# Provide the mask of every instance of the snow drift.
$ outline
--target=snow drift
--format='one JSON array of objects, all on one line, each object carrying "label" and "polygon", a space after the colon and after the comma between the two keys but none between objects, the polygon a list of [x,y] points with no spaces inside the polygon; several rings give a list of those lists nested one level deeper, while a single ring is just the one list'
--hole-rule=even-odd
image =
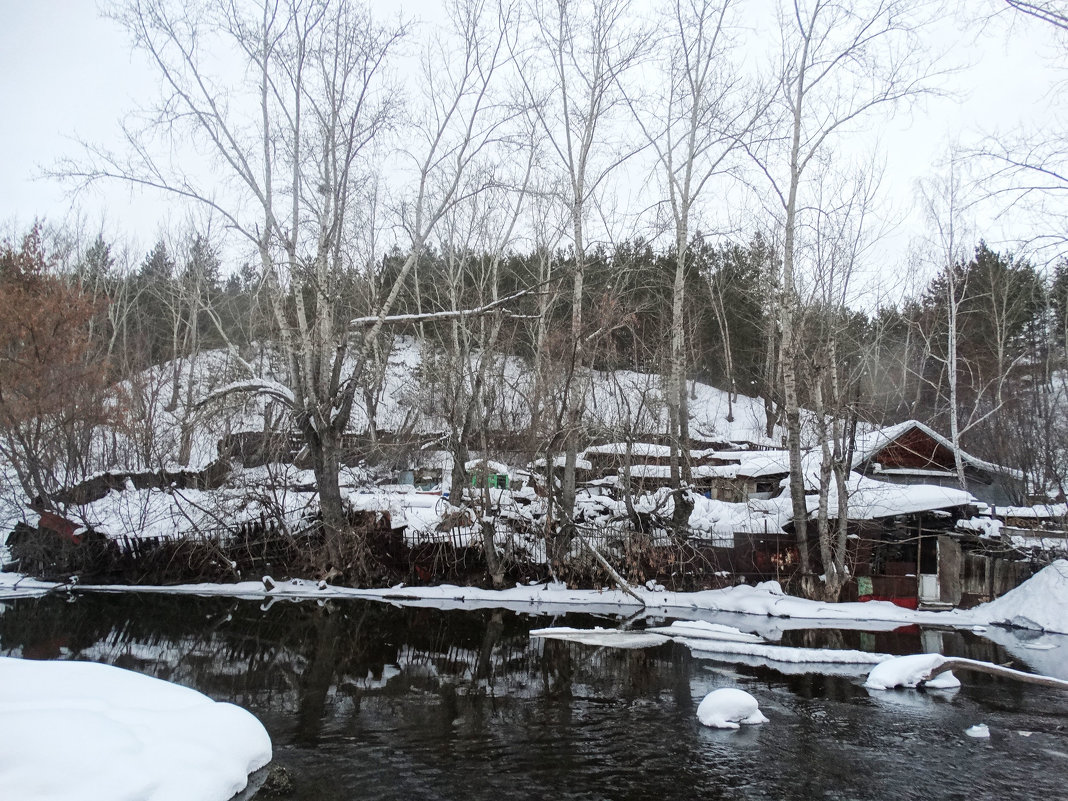
[{"label": "snow drift", "polygon": [[960,687],[960,681],[949,671],[940,674],[932,679],[927,679],[931,671],[940,667],[948,660],[940,654],[914,654],[888,659],[875,666],[869,673],[865,686],[871,689],[884,690],[899,688],[915,688],[921,684],[932,689],[951,689]]},{"label": "snow drift", "polygon": [[232,704],[216,702],[196,691],[127,670],[90,662],[42,661],[0,658],[0,785],[6,798],[40,801],[186,801],[226,801],[246,786],[248,774],[266,765],[272,758],[272,743],[265,729],[252,714]]},{"label": "snow drift", "polygon": [[1068,560],[1060,559],[1044,568],[1024,583],[1000,597],[977,608],[986,622],[1021,628],[1068,634]]}]

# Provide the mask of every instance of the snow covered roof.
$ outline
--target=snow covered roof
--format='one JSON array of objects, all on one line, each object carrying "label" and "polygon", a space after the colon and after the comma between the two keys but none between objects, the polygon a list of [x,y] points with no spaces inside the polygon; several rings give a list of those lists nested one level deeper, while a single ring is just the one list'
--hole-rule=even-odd
[{"label": "snow covered roof", "polygon": [[[669,465],[655,465],[637,464],[630,467],[630,476],[638,478],[648,478],[669,479],[671,475],[671,469]],[[693,478],[703,478],[716,477],[733,478],[736,473],[736,468],[733,464],[728,466],[696,466],[691,471]]]},{"label": "snow covered roof", "polygon": [[696,478],[700,478],[717,477],[727,479],[733,479],[737,477],[738,473],[738,465],[734,464],[728,465],[703,465],[692,468],[692,475]]},{"label": "snow covered roof", "polygon": [[728,546],[733,545],[733,534],[738,533],[763,534],[783,534],[782,524],[790,519],[785,508],[780,504],[751,501],[747,503],[735,503],[709,499],[699,495],[693,495],[695,505],[689,520],[689,526],[694,529],[727,538],[723,544]]},{"label": "snow covered roof", "polygon": [[495,473],[509,475],[510,473],[509,467],[505,464],[497,461],[484,459],[475,459],[464,463],[465,471],[469,472],[474,470],[485,469]]},{"label": "snow covered roof", "polygon": [[736,475],[752,478],[789,474],[789,453],[785,450],[772,450],[770,451],[718,451],[713,453],[714,458],[736,462],[737,466],[734,470]]},{"label": "snow covered roof", "polygon": [[667,465],[651,465],[640,464],[631,466],[630,471],[631,476],[638,478],[646,478],[669,479],[671,475],[671,468]]},{"label": "snow covered roof", "polygon": [[[592,470],[592,465],[588,460],[581,458],[576,458],[576,470]],[[565,467],[566,455],[559,455],[553,458],[553,466],[557,468],[561,468]],[[534,467],[539,468],[543,468],[547,465],[545,458],[539,458],[534,463]]]},{"label": "snow covered roof", "polygon": [[977,458],[962,449],[955,449],[951,441],[920,421],[908,420],[898,424],[857,435],[855,445],[852,465],[854,469],[877,454],[882,449],[899,438],[912,429],[918,429],[942,446],[952,452],[958,450],[964,463],[978,469],[993,473],[1007,475],[1017,479],[1023,479],[1023,472]]},{"label": "snow covered roof", "polygon": [[[970,493],[957,489],[932,485],[918,485],[895,484],[879,481],[852,472],[847,480],[849,519],[854,520],[868,520],[907,514],[945,509],[976,504],[976,500]],[[837,486],[832,482],[828,500],[829,517],[837,517]],[[806,495],[806,503],[810,514],[816,511],[818,504],[818,497]]]},{"label": "snow covered roof", "polygon": [[[631,457],[635,459],[641,459],[654,458],[665,459],[671,456],[671,449],[670,445],[642,442],[630,443]],[[594,456],[623,457],[627,453],[628,443],[622,442],[616,442],[598,445],[592,445],[585,449],[584,454],[587,458]],[[695,449],[690,451],[690,462],[698,462],[717,453],[714,449]]]},{"label": "snow covered roof", "polygon": [[955,473],[951,471],[935,469],[911,468],[884,468],[874,471],[880,475],[895,476],[920,476],[944,478],[955,478]]},{"label": "snow covered roof", "polygon": [[[666,445],[640,442],[629,443],[632,457],[657,457],[661,458],[670,456],[670,447]],[[623,456],[627,453],[628,443],[621,442],[598,445],[587,447],[584,453],[586,457],[599,455],[606,456]]]},{"label": "snow covered roof", "polygon": [[1011,506],[1001,506],[991,507],[998,517],[1006,517],[1036,519],[1052,519],[1068,517],[1068,504],[1061,503],[1059,504],[1039,504],[1027,507]]}]

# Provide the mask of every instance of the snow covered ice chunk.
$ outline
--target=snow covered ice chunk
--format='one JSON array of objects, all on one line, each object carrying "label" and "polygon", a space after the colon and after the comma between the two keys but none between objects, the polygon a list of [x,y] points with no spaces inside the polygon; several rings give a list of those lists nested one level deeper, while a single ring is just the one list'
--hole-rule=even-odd
[{"label": "snow covered ice chunk", "polygon": [[677,621],[666,627],[654,627],[647,630],[673,637],[680,637],[697,640],[705,639],[754,643],[766,643],[763,637],[743,632],[735,627],[701,621]]},{"label": "snow covered ice chunk", "polygon": [[931,671],[941,666],[947,660],[941,654],[915,654],[891,658],[876,665],[869,673],[865,686],[871,689],[884,690],[902,687],[907,688],[915,688],[922,683],[925,687],[935,689],[950,689],[960,687],[960,681],[949,671],[940,674],[929,680],[925,679]]},{"label": "snow covered ice chunk", "polygon": [[226,801],[246,786],[249,774],[270,762],[273,748],[266,730],[250,712],[228,703],[218,703],[194,690],[127,670],[90,662],[42,661],[0,658],[0,784],[4,798],[44,801],[180,801]]},{"label": "snow covered ice chunk", "polygon": [[720,688],[708,694],[701,702],[697,710],[697,716],[701,723],[707,726],[718,728],[739,729],[741,724],[761,724],[769,721],[760,711],[756,698],[747,692],[736,688]]},{"label": "snow covered ice chunk", "polygon": [[981,723],[972,726],[965,730],[965,734],[974,738],[989,738],[990,734],[989,727],[985,724]]}]

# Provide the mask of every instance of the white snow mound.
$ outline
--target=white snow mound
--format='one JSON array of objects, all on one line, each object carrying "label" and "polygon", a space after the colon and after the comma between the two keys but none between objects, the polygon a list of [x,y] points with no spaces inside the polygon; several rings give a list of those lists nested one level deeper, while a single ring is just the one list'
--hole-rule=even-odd
[{"label": "white snow mound", "polygon": [[1068,560],[1060,559],[1047,566],[1022,584],[993,601],[978,607],[974,610],[989,622],[1023,628],[1068,634]]},{"label": "white snow mound", "polygon": [[866,688],[880,690],[886,690],[902,687],[915,689],[922,681],[925,687],[935,689],[950,689],[960,687],[960,682],[950,670],[929,680],[924,680],[930,671],[944,664],[947,659],[940,654],[915,654],[891,658],[878,664],[871,670],[865,683]]},{"label": "white snow mound", "polygon": [[717,728],[738,729],[741,724],[761,724],[769,721],[760,711],[756,698],[747,692],[734,688],[720,688],[708,694],[701,702],[697,710],[698,718],[703,725]]},{"label": "white snow mound", "polygon": [[248,774],[266,765],[272,758],[272,743],[265,729],[251,713],[231,704],[217,702],[191,689],[111,666],[87,662],[27,660],[0,657],[0,785],[6,798],[40,801],[177,801],[226,801],[246,786]]}]

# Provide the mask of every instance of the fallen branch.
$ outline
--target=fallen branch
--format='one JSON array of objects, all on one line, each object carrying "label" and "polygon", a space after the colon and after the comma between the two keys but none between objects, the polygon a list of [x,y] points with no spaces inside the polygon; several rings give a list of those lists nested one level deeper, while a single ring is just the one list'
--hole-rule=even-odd
[{"label": "fallen branch", "polygon": [[382,316],[374,315],[350,319],[350,326],[356,327],[381,324],[435,322],[485,314],[527,294],[532,290],[524,289],[483,306],[467,309],[422,313],[414,313]]},{"label": "fallen branch", "polygon": [[193,408],[198,410],[212,402],[234,393],[247,393],[265,395],[272,397],[291,409],[296,406],[294,394],[289,388],[278,382],[268,379],[252,379],[231,383],[217,389],[195,403]]},{"label": "fallen branch", "polygon": [[610,564],[607,560],[593,544],[580,532],[576,530],[576,536],[591,553],[598,562],[609,574],[612,579],[621,590],[635,599],[644,607],[646,606],[644,599],[635,592],[628,583]]},{"label": "fallen branch", "polygon": [[1068,689],[1068,681],[1042,675],[1030,673],[1009,668],[986,662],[962,658],[949,658],[936,667],[930,670],[926,676],[925,680],[930,680],[942,673],[952,670],[966,670],[1014,679],[1027,683],[1036,684],[1040,686],[1062,689]]}]

